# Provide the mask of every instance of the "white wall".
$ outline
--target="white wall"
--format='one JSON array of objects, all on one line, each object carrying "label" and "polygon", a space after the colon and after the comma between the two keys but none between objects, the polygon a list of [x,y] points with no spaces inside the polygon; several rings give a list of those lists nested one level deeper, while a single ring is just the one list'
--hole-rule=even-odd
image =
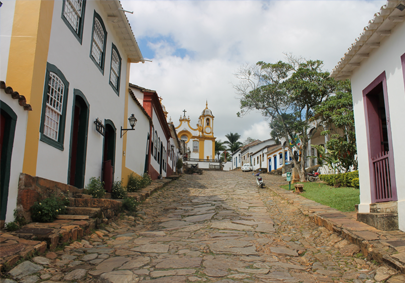
[{"label": "white wall", "polygon": [[405,106],[405,99],[404,80],[400,57],[404,54],[405,38],[405,23],[402,23],[392,30],[392,34],[383,41],[380,47],[373,52],[368,59],[363,60],[360,67],[356,69],[351,79],[353,96],[355,121],[356,125],[357,149],[359,166],[360,188],[360,199],[359,212],[367,213],[371,202],[370,185],[370,178],[368,152],[365,111],[364,108],[362,91],[376,78],[385,70],[387,82],[388,103],[392,136],[393,151],[394,155],[396,182],[397,189],[400,229],[405,231],[405,174],[401,174],[405,169],[405,165],[403,161],[405,157],[405,148],[403,144],[405,133],[403,130],[403,113]]},{"label": "white wall", "polygon": [[[38,149],[37,176],[56,181],[66,183],[67,179],[69,158],[73,99],[73,88],[79,89],[86,97],[90,105],[85,176],[85,184],[92,177],[101,176],[104,137],[97,132],[93,122],[97,117],[101,120],[110,119],[116,127],[116,142],[114,179],[121,177],[122,152],[122,140],[120,136],[120,127],[127,125],[128,117],[124,117],[125,93],[128,86],[126,81],[127,63],[127,57],[121,44],[109,24],[108,18],[103,9],[96,1],[87,1],[86,5],[82,44],[77,40],[61,17],[63,1],[55,1],[48,57],[48,62],[56,66],[65,76],[69,83],[69,89],[67,102],[64,144],[64,150],[62,151],[40,141]],[[107,38],[103,75],[90,57],[94,9],[100,15],[107,29]],[[112,42],[116,45],[122,58],[121,65],[120,93],[119,97],[109,84]]]},{"label": "white wall", "polygon": [[232,169],[232,162],[226,162],[226,163],[222,165],[224,166],[223,169],[224,171],[228,171]]},{"label": "white wall", "polygon": [[[150,130],[150,124],[149,120],[137,103],[129,96],[128,111],[128,115],[135,114],[133,115],[137,118],[137,122],[135,127],[135,131],[129,131],[125,134],[127,139],[126,152],[125,166],[139,175],[142,176],[144,172],[146,152],[147,146],[147,137]],[[125,128],[131,128],[128,124]]]},{"label": "white wall", "polygon": [[[6,0],[8,1],[3,1],[3,5],[0,9],[0,51],[1,49],[0,56],[0,80],[7,82],[7,75],[8,61],[10,45],[14,16],[15,4],[16,0]],[[2,95],[3,97],[3,92]]]},{"label": "white wall", "polygon": [[11,95],[5,93],[4,90],[0,90],[1,104],[6,104],[14,111],[17,116],[11,160],[10,174],[9,187],[7,207],[6,216],[6,222],[10,222],[14,220],[13,212],[16,207],[17,201],[19,176],[22,171],[25,148],[26,135],[27,123],[28,111],[24,111],[23,107],[19,106],[18,99],[12,99]]},{"label": "white wall", "polygon": [[213,146],[213,141],[211,140],[205,140],[204,143],[204,157],[203,155],[204,159],[206,159],[208,155],[209,159],[213,159],[216,158],[212,156]]}]

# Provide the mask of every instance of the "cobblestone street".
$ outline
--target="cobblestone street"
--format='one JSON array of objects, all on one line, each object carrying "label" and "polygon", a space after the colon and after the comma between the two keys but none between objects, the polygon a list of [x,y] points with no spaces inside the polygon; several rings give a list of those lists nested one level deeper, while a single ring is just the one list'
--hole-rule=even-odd
[{"label": "cobblestone street", "polygon": [[[13,279],[23,282],[36,282],[42,279],[46,282],[179,282],[373,282],[378,282],[386,279],[387,274],[393,274],[394,270],[378,266],[364,259],[359,252],[359,248],[323,227],[319,227],[299,212],[296,206],[289,204],[269,189],[258,190],[252,173],[207,171],[202,175],[183,175],[179,180],[171,182],[144,202],[139,208],[139,217],[135,218],[128,216],[97,231],[91,235],[56,252],[49,252],[46,256],[36,257],[19,265],[10,272]],[[276,186],[285,182],[281,177],[265,175],[267,187]]]}]

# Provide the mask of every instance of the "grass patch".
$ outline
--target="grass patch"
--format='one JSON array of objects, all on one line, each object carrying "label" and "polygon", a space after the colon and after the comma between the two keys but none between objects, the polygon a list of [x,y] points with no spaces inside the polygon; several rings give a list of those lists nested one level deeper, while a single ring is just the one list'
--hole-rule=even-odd
[{"label": "grass patch", "polygon": [[[313,182],[306,182],[301,184],[305,185],[304,186],[304,191],[301,195],[304,197],[324,205],[329,206],[343,212],[349,212],[355,210],[355,205],[359,203],[359,190],[354,188],[348,187],[343,187],[335,188],[327,185],[323,183]],[[289,186],[288,185],[282,185],[281,188],[288,190]],[[295,188],[292,184],[291,189]]]}]

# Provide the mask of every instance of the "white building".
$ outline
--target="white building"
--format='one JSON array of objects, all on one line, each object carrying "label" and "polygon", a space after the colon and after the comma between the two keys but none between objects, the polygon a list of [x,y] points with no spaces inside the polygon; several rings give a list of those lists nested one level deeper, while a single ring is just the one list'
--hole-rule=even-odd
[{"label": "white building", "polygon": [[171,132],[168,124],[166,118],[167,113],[163,107],[160,99],[156,91],[147,89],[133,84],[128,85],[149,116],[152,122],[151,125],[149,139],[150,140],[149,144],[150,152],[147,172],[148,172],[152,179],[156,179],[160,177],[165,177],[171,174],[168,170],[168,150],[170,147]]},{"label": "white building", "polygon": [[[144,61],[119,0],[101,1],[20,1],[10,0],[2,3],[0,10],[1,28],[1,55],[0,80],[20,93],[26,99],[20,101],[20,105],[30,105],[32,109],[28,115],[15,105],[15,101],[10,101],[10,97],[1,92],[1,104],[6,105],[15,112],[19,118],[15,130],[17,134],[13,148],[18,149],[18,154],[13,154],[7,165],[11,168],[9,186],[1,189],[10,192],[17,190],[17,171],[33,176],[83,188],[91,177],[101,177],[109,191],[113,180],[120,180],[123,176],[122,168],[124,148],[120,128],[129,128],[127,103],[128,99],[128,76],[130,64]],[[7,206],[6,221],[12,221],[16,204],[13,192],[8,195],[1,193],[2,211]]]},{"label": "white building", "polygon": [[359,174],[360,182],[360,202],[358,209],[360,218],[367,216],[373,218],[377,209],[383,210],[390,206],[394,215],[397,211],[399,228],[405,232],[405,175],[401,174],[405,169],[405,165],[403,161],[405,157],[405,149],[402,145],[405,135],[403,128],[403,118],[402,114],[405,108],[405,25],[404,21],[405,13],[405,4],[398,0],[387,2],[369,23],[365,30],[355,41],[333,71],[331,76],[338,79],[345,79],[350,78],[352,87],[356,132]]}]

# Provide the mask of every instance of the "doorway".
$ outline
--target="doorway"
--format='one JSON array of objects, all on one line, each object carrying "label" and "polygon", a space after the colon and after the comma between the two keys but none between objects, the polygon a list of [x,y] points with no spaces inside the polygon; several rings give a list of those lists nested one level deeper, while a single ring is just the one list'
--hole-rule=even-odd
[{"label": "doorway", "polygon": [[69,160],[68,183],[69,184],[78,188],[83,188],[85,180],[86,155],[87,149],[88,122],[89,112],[89,106],[85,97],[79,90],[75,89],[74,92],[74,102],[72,112],[71,140]]},{"label": "doorway", "polygon": [[376,202],[397,201],[395,175],[393,157],[394,159],[391,138],[391,132],[389,120],[389,111],[387,94],[385,80],[385,73],[383,73],[368,87],[363,91],[364,95],[364,100],[366,112],[366,123],[368,138],[368,147],[371,184],[371,192],[372,202]]},{"label": "doorway", "polygon": [[9,189],[10,173],[12,154],[15,132],[17,117],[15,113],[8,105],[1,101],[0,106],[0,206],[0,223],[4,223],[6,215]]},{"label": "doorway", "polygon": [[114,180],[114,174],[115,152],[116,128],[111,120],[105,120],[105,133],[104,137],[103,160],[103,175],[102,173],[104,183],[104,187],[107,192],[111,192],[113,180]]}]

